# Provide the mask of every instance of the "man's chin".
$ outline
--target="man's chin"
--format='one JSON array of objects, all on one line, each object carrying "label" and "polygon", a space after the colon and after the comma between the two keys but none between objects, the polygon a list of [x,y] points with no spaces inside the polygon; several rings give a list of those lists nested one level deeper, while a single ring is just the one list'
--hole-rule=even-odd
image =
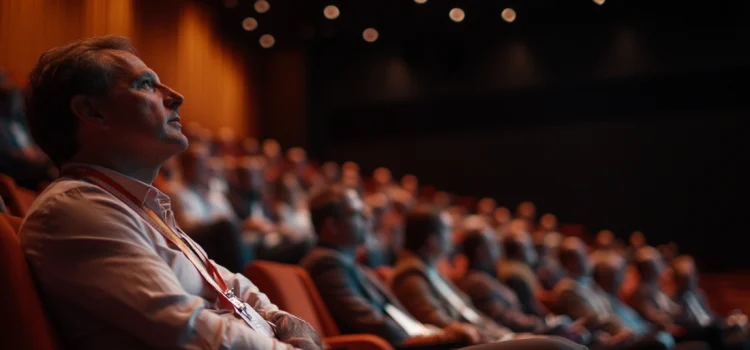
[{"label": "man's chin", "polygon": [[168,135],[168,137],[163,140],[164,145],[168,145],[168,147],[172,154],[170,156],[176,155],[183,152],[188,149],[189,142],[187,138],[184,134],[180,133],[174,135]]}]

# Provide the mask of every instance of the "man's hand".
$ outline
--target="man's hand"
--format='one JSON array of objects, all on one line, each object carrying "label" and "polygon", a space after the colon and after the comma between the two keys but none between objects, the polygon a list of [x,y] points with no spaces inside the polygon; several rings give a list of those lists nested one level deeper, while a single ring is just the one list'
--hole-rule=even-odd
[{"label": "man's hand", "polygon": [[622,343],[628,341],[632,339],[634,335],[630,330],[626,329],[614,335],[611,335],[607,333],[603,333],[599,334],[597,338],[599,343],[607,345],[613,345]]},{"label": "man's hand", "polygon": [[471,325],[457,322],[450,324],[442,330],[441,336],[445,339],[446,342],[463,342],[469,345],[483,344],[485,341],[484,337],[478,329]]},{"label": "man's hand", "polygon": [[323,348],[321,339],[317,332],[306,322],[297,317],[281,311],[262,314],[262,317],[276,326],[275,335],[278,340],[304,350],[318,350]]},{"label": "man's hand", "polygon": [[249,218],[244,221],[244,229],[251,231],[254,231],[264,233],[272,232],[276,230],[276,226],[271,223],[266,221],[253,218]]}]

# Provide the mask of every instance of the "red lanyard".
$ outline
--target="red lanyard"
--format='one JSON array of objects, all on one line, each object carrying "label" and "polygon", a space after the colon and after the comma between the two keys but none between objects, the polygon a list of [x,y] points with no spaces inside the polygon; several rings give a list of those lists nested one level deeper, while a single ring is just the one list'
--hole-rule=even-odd
[{"label": "red lanyard", "polygon": [[215,266],[201,250],[193,244],[191,240],[181,233],[177,233],[170,227],[150,208],[144,205],[134,196],[113,180],[98,170],[82,166],[78,166],[64,170],[63,175],[79,180],[84,179],[110,193],[132,209],[153,228],[178,247],[199,272],[204,280],[215,289],[220,299],[220,307],[224,309],[231,309],[251,327],[257,330],[259,320],[254,320],[245,303],[235,296],[232,289],[228,288],[224,280]]}]

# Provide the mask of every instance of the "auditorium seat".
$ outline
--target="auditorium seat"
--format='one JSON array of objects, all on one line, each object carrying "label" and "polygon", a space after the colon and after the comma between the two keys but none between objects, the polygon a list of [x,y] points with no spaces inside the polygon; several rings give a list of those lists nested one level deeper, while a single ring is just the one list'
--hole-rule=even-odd
[{"label": "auditorium seat", "polygon": [[0,318],[0,337],[3,349],[25,350],[52,350],[60,348],[53,333],[52,328],[44,311],[32,277],[18,240],[17,231],[21,222],[20,218],[0,213],[0,267],[0,310],[4,311]]},{"label": "auditorium seat", "polygon": [[280,308],[308,322],[323,337],[323,341],[333,349],[382,350],[393,349],[383,338],[368,334],[341,335],[330,313],[326,307],[313,282],[306,271],[299,266],[282,264],[265,261],[255,261],[246,266],[245,275]]},{"label": "auditorium seat", "polygon": [[10,177],[4,174],[0,174],[0,195],[4,200],[9,213],[19,217],[24,217],[31,206],[37,195],[34,191],[17,186],[16,182]]}]

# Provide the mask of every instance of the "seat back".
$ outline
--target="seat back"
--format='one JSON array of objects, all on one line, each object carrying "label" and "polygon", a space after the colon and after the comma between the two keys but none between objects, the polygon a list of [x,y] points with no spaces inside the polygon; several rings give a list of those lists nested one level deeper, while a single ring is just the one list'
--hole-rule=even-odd
[{"label": "seat back", "polygon": [[3,310],[3,314],[0,318],[0,339],[2,339],[3,347],[8,349],[51,350],[59,349],[47,317],[44,311],[31,274],[16,235],[22,219],[4,214],[0,214],[0,267],[0,310]]},{"label": "seat back", "polygon": [[4,174],[0,174],[0,196],[5,199],[5,203],[9,213],[14,216],[23,217],[25,216],[31,206],[37,195],[35,192],[25,188],[18,187],[14,180],[11,177]]},{"label": "seat back", "polygon": [[290,313],[306,321],[323,337],[330,337],[340,335],[339,330],[324,303],[308,273],[302,267],[265,261],[256,261],[249,264],[245,270],[245,275],[281,309]]}]

